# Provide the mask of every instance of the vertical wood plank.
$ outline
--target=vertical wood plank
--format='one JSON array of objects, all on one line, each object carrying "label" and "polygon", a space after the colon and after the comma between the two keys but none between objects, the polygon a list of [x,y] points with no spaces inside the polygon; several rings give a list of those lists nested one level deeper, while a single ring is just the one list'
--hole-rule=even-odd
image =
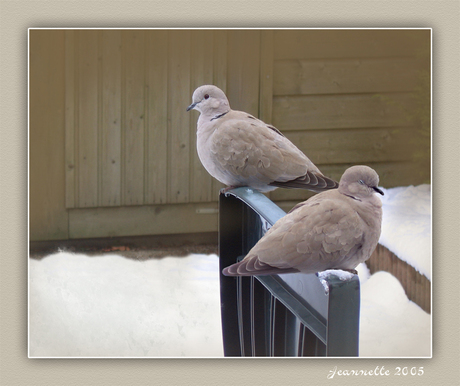
[{"label": "vertical wood plank", "polygon": [[[191,55],[191,93],[198,87],[205,84],[212,84],[213,80],[213,32],[209,30],[201,30],[192,32],[191,43],[192,54]],[[191,115],[190,119],[191,123],[190,128],[190,146],[191,150],[190,154],[191,158],[190,183],[190,201],[195,202],[202,202],[211,201],[217,194],[213,195],[212,188],[212,178],[202,165],[197,153],[196,146],[196,136],[198,112],[194,111],[187,113]],[[189,100],[190,104],[192,100],[190,93]]]},{"label": "vertical wood plank", "polygon": [[66,36],[64,30],[29,30],[30,58],[29,67],[29,124],[29,190],[29,219],[30,241],[47,240],[60,240],[68,238],[68,213],[66,209],[65,158],[65,83],[66,79],[65,66],[66,57],[65,52],[65,44]]},{"label": "vertical wood plank", "polygon": [[140,205],[144,203],[144,117],[145,112],[144,103],[144,64],[145,46],[144,44],[145,32],[138,30],[128,30],[123,32],[124,77],[125,87],[123,132],[124,130],[123,173],[123,205]]},{"label": "vertical wood plank", "polygon": [[[265,30],[261,31],[260,66],[260,88],[259,111],[259,118],[265,122],[270,124],[272,120],[273,90],[273,70],[274,64],[273,31]],[[268,193],[268,197],[272,199],[272,193]]]},{"label": "vertical wood plank", "polygon": [[83,30],[79,32],[79,49],[78,58],[79,73],[78,134],[78,207],[93,207],[98,205],[98,176],[97,172],[98,150],[98,48],[97,31],[87,30]]},{"label": "vertical wood plank", "polygon": [[[228,57],[227,53],[228,47],[228,32],[224,30],[215,30],[214,33],[214,55],[213,84],[220,88],[226,93],[227,91],[227,77],[228,67],[227,63]],[[212,178],[212,199],[216,201],[218,200],[219,193],[218,193],[221,188],[225,187],[225,185],[221,183],[216,179]]]},{"label": "vertical wood plank", "polygon": [[65,33],[65,198],[66,208],[75,208],[75,181],[76,177],[75,142],[75,31],[67,30]]},{"label": "vertical wood plank", "polygon": [[171,140],[169,144],[169,163],[170,167],[169,182],[169,201],[173,203],[177,203],[188,202],[190,193],[189,188],[190,136],[190,114],[185,111],[186,107],[190,104],[190,97],[191,93],[190,86],[190,31],[170,31],[168,40],[169,46],[168,111],[169,132]]},{"label": "vertical wood plank", "polygon": [[263,30],[261,33],[261,48],[260,71],[260,91],[259,114],[259,118],[267,123],[271,123],[272,119],[273,86],[273,71],[274,61],[273,38],[273,31],[267,30]]},{"label": "vertical wood plank", "polygon": [[215,30],[214,33],[214,55],[213,84],[222,89],[226,94],[227,90],[227,72],[228,68],[227,63],[228,56],[227,54],[228,46],[227,42],[228,36],[228,32],[224,30]]},{"label": "vertical wood plank", "polygon": [[248,30],[234,30],[229,33],[228,46],[228,62],[227,95],[229,99],[230,105],[234,110],[241,110],[257,116],[259,115],[259,85],[260,63],[260,31]]},{"label": "vertical wood plank", "polygon": [[102,33],[102,88],[102,100],[101,151],[101,172],[100,176],[101,196],[101,206],[117,206],[121,204],[121,32],[116,30],[104,30]]},{"label": "vertical wood plank", "polygon": [[168,164],[167,159],[168,155],[167,151],[168,147],[168,118],[167,114],[168,90],[168,67],[167,69],[168,60],[167,31],[162,30],[148,32],[148,41],[147,45],[148,49],[148,106],[146,118],[148,119],[147,129],[148,147],[146,174],[145,180],[147,185],[146,194],[146,204],[153,204],[165,203],[167,200],[167,182]]}]

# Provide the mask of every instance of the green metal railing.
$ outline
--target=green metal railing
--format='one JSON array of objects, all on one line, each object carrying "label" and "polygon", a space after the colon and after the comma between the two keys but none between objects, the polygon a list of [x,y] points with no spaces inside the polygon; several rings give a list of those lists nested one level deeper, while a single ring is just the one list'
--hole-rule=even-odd
[{"label": "green metal railing", "polygon": [[[358,356],[360,291],[358,275],[354,275],[350,280],[344,281],[333,275],[328,276],[323,282],[314,274],[291,274],[249,277],[227,277],[220,274],[221,297],[221,305],[224,351],[225,356]],[[285,212],[261,193],[242,186],[219,196],[219,244],[220,270],[242,259],[265,233]]]}]

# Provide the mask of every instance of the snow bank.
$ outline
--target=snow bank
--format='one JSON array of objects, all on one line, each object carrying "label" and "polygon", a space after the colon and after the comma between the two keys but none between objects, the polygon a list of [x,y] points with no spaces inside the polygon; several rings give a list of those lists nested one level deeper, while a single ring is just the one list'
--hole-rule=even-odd
[{"label": "snow bank", "polygon": [[431,194],[430,185],[425,185],[391,188],[393,189],[383,189],[385,194],[382,198],[383,210],[382,232],[379,242],[391,251],[402,260],[406,262],[413,267],[431,281]]},{"label": "snow bank", "polygon": [[[40,260],[29,260],[29,353],[31,357],[222,357],[223,353],[221,329],[218,266],[217,255],[191,255],[187,257],[157,259],[137,261],[116,255],[89,257],[81,254],[59,253]],[[408,300],[398,281],[388,273],[380,272],[370,276],[366,266],[362,263],[358,268],[361,284],[361,314],[360,355],[374,357],[429,356],[431,343],[430,316],[413,303]]]},{"label": "snow bank", "polygon": [[408,299],[401,284],[394,276],[387,272],[380,271],[371,276],[361,287],[360,341],[359,354],[364,357],[431,357],[431,317],[416,304]]},{"label": "snow bank", "polygon": [[168,258],[137,261],[114,255],[91,257],[79,254],[59,253],[38,261],[31,259],[29,269],[29,356],[64,357],[152,357],[163,356],[210,357],[223,355],[221,332],[220,305],[218,275],[218,260],[216,255],[192,255],[182,258]]}]

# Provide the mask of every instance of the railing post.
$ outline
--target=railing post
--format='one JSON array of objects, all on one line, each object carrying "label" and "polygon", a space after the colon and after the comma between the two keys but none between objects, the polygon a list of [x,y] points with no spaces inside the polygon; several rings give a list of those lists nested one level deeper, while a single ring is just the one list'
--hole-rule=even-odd
[{"label": "railing post", "polygon": [[359,326],[360,304],[360,285],[358,277],[355,275],[351,280],[343,281],[334,276],[330,277],[329,282],[329,301],[327,327],[327,337],[326,356],[358,356],[359,352]]},{"label": "railing post", "polygon": [[227,266],[234,263],[236,257],[242,255],[242,239],[243,203],[233,196],[224,197],[220,194],[219,205],[219,237],[218,244],[220,267],[219,265],[220,275],[221,311],[223,338],[224,356],[242,356],[242,348],[240,344],[238,317],[238,301],[237,280],[233,277],[227,277],[222,274],[222,269]]}]

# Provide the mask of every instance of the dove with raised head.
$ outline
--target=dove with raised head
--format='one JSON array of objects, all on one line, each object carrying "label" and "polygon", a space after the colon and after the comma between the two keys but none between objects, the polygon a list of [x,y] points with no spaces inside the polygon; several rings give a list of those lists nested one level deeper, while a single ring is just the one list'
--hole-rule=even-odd
[{"label": "dove with raised head", "polygon": [[316,192],[337,188],[337,182],[323,175],[313,162],[276,128],[264,122],[245,112],[232,110],[224,92],[215,86],[211,85],[199,86],[194,92],[192,98],[193,102],[186,110],[194,109],[200,112],[197,127],[197,149],[200,160],[206,170],[215,178],[230,188],[246,186],[265,192],[273,190],[278,187],[307,189]]}]

